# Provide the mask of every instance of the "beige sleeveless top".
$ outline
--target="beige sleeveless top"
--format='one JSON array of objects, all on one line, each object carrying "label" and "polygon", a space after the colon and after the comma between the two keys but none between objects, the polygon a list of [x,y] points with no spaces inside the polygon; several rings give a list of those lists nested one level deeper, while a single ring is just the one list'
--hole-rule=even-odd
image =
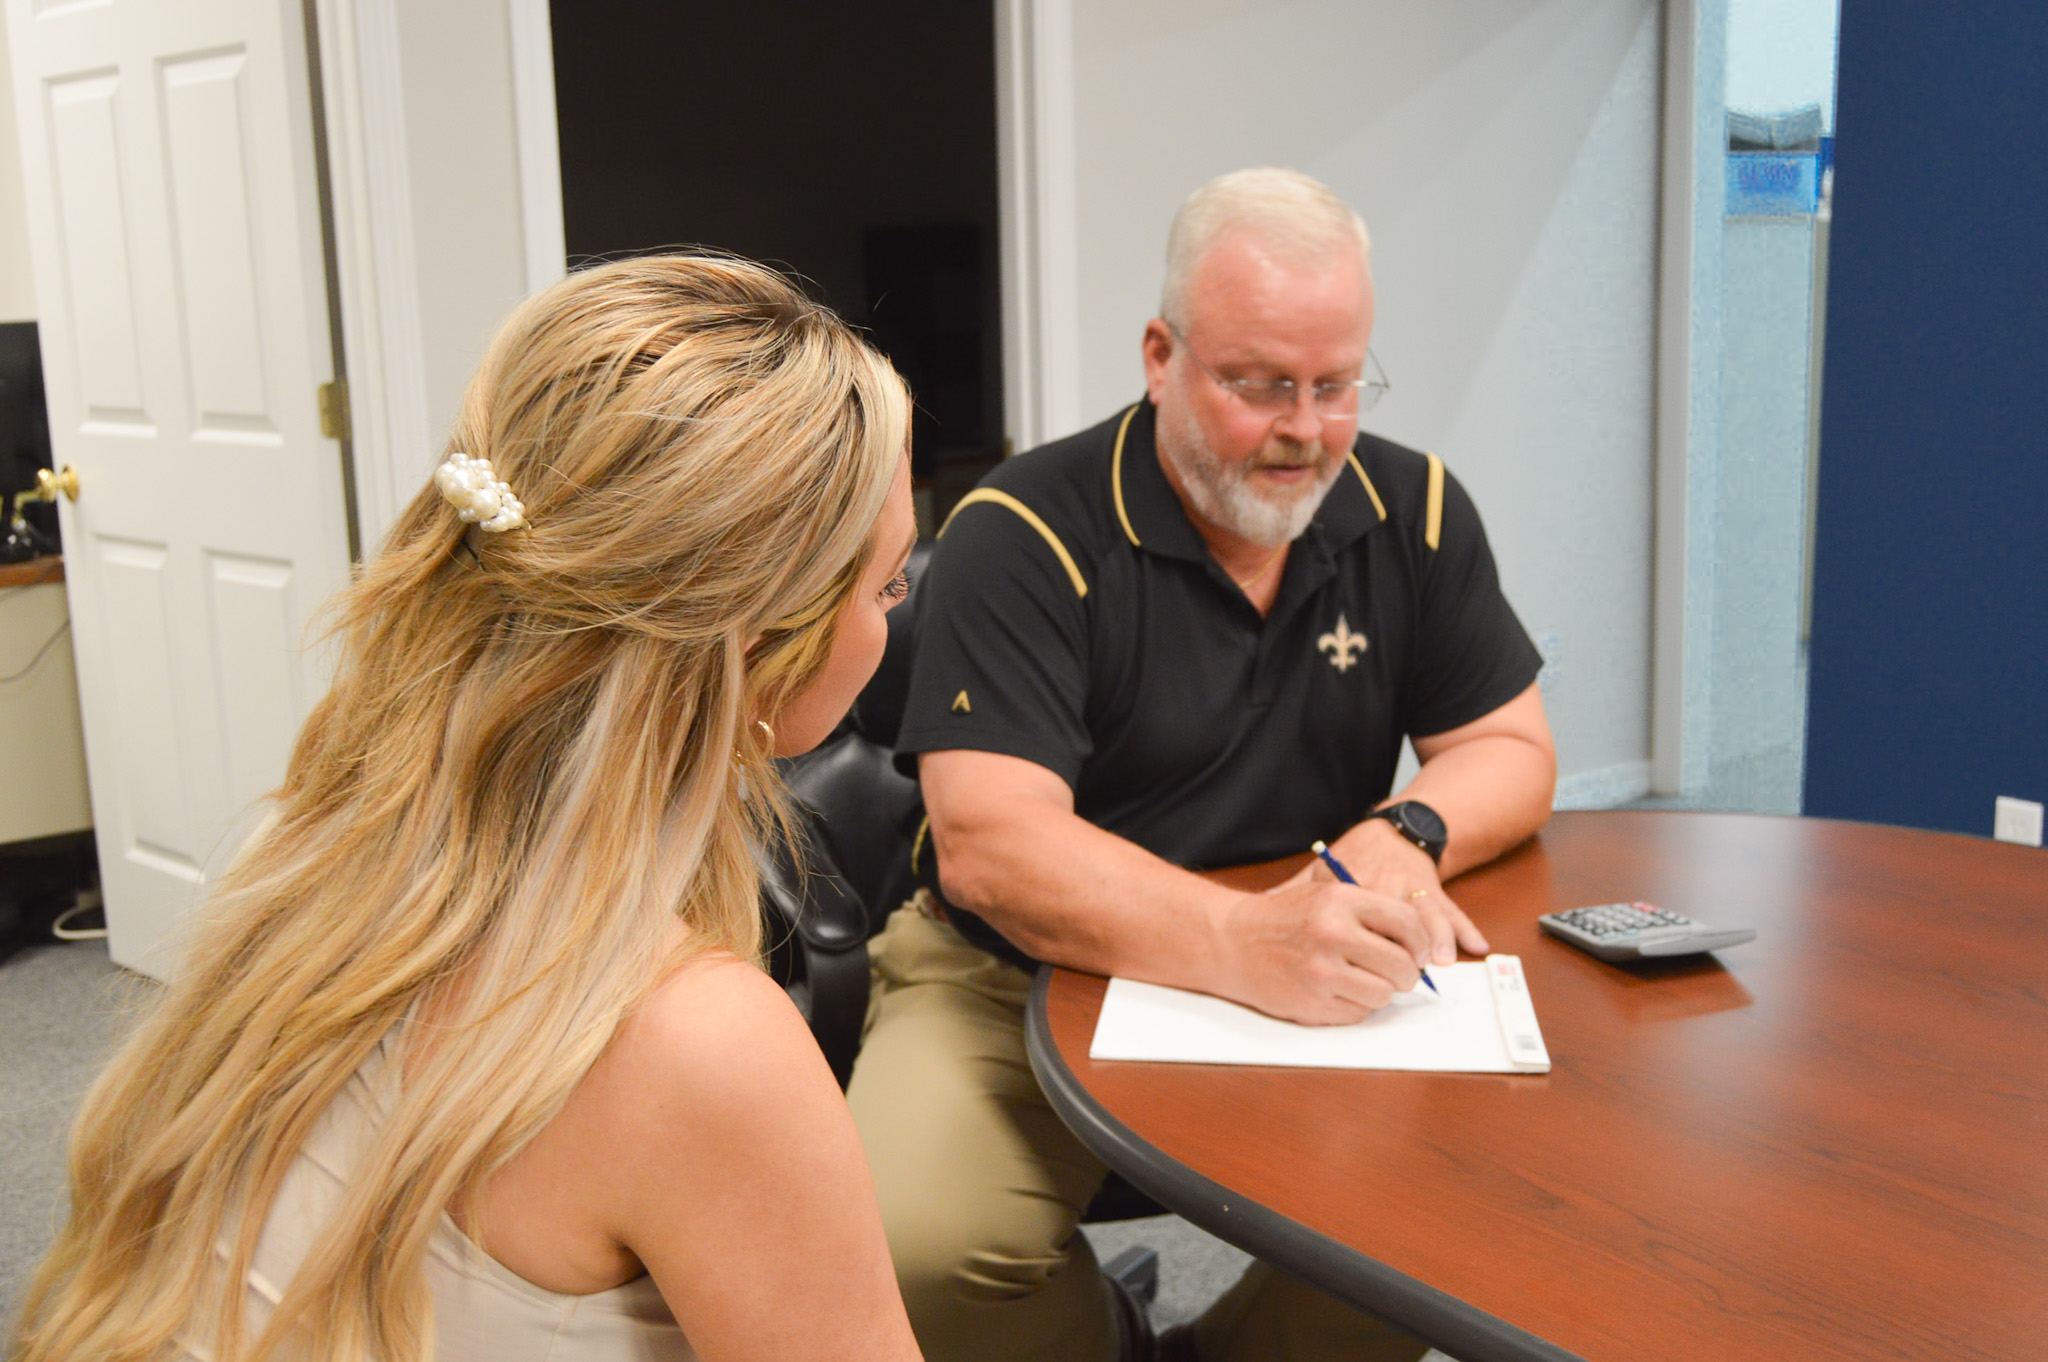
[{"label": "beige sleeveless top", "polygon": [[[426,1269],[433,1307],[437,1362],[691,1362],[695,1354],[649,1276],[591,1295],[564,1295],[531,1284],[489,1256],[444,1214],[433,1232]],[[343,1088],[290,1168],[264,1228],[246,1282],[246,1327],[251,1338],[267,1322],[287,1283],[342,1196],[357,1151],[366,1146],[385,1107],[382,1101],[390,1039],[386,1039]],[[213,1362],[212,1350],[199,1341],[180,1338],[181,1356],[194,1362]],[[226,1242],[216,1246],[223,1270],[228,1255]]]}]

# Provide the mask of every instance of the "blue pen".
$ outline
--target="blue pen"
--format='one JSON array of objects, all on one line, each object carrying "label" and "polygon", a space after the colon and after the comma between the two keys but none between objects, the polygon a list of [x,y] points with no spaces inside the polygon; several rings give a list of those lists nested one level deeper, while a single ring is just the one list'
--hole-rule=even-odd
[{"label": "blue pen", "polygon": [[[1357,886],[1357,881],[1343,865],[1329,850],[1325,842],[1318,840],[1312,845],[1312,850],[1342,883]],[[1426,968],[1418,965],[1421,981],[1434,993],[1441,994],[1428,974]]]}]

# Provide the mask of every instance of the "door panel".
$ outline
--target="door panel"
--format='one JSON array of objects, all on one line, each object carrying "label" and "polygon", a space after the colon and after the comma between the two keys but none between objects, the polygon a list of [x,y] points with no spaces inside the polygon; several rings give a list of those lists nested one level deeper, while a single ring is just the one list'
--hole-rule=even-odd
[{"label": "door panel", "polygon": [[135,320],[136,306],[131,286],[114,101],[122,78],[113,72],[98,72],[48,82],[51,194],[61,211],[61,248],[77,349],[77,371],[86,420],[111,425],[146,426]]},{"label": "door panel", "polygon": [[261,797],[278,783],[303,713],[299,671],[297,627],[301,618],[293,593],[294,575],[291,563],[223,553],[208,554],[214,670],[220,678],[221,728],[227,739],[226,762],[229,800],[238,807]]},{"label": "door panel", "polygon": [[255,211],[245,166],[244,102],[240,85],[247,54],[234,51],[173,60],[160,67],[165,136],[164,147],[190,388],[186,401],[195,415],[195,438],[225,438],[275,446],[279,442],[265,395],[263,334],[251,220]]},{"label": "door panel", "polygon": [[347,579],[347,518],[338,445],[320,434],[316,388],[332,376],[300,0],[117,0],[85,5],[6,0],[56,458],[79,471],[80,499],[62,508],[81,697],[113,957],[159,975],[175,965],[177,931],[250,804],[279,783],[296,730],[326,678],[301,645],[307,614]]},{"label": "door panel", "polygon": [[169,625],[171,602],[165,579],[171,557],[166,545],[100,538],[99,543],[101,609],[97,612],[105,627],[105,660],[110,663],[117,710],[115,731],[123,809],[130,838],[160,860],[176,861],[185,877],[196,882],[199,859],[191,818],[190,766],[179,749],[178,683]]}]

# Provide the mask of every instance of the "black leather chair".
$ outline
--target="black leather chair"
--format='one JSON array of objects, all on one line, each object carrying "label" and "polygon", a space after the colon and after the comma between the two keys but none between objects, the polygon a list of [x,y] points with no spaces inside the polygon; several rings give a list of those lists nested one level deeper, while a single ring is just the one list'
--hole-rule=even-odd
[{"label": "black leather chair", "polygon": [[[924,810],[916,781],[895,770],[893,750],[903,716],[916,629],[916,585],[929,566],[933,544],[922,540],[911,554],[912,595],[891,612],[884,660],[840,727],[814,751],[781,763],[793,795],[800,848],[777,847],[764,861],[762,880],[766,956],[771,973],[797,1002],[842,1087],[846,1086],[859,1048],[869,997],[867,941],[916,888],[908,863]],[[1162,1207],[1113,1174],[1083,1217],[1091,1221],[1121,1220],[1163,1214]],[[1140,1265],[1135,1283],[1128,1264],[1116,1274],[1148,1300],[1156,1259]]]}]

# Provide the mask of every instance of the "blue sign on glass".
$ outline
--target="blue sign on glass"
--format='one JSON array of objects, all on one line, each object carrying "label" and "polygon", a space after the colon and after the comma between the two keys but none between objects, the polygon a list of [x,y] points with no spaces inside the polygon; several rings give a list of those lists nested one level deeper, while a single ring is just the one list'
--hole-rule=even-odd
[{"label": "blue sign on glass", "polygon": [[1818,207],[1820,180],[1820,155],[1812,152],[1753,152],[1731,151],[1727,154],[1727,216],[1780,216],[1813,214]]}]

